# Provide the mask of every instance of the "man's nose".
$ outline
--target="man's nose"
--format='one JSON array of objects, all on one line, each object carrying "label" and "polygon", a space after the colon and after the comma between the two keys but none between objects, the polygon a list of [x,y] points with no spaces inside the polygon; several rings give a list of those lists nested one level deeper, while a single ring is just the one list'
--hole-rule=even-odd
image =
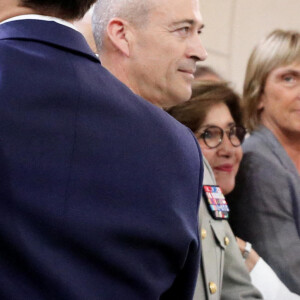
[{"label": "man's nose", "polygon": [[189,51],[188,53],[189,57],[194,58],[198,61],[198,60],[203,61],[207,58],[208,55],[206,50],[202,43],[202,42],[199,35],[195,35],[190,42]]}]

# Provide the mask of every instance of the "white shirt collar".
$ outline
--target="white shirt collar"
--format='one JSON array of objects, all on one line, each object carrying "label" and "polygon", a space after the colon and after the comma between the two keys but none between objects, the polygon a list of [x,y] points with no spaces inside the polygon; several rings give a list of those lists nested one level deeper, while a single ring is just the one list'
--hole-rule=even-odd
[{"label": "white shirt collar", "polygon": [[73,29],[77,31],[77,30],[73,24],[69,22],[59,18],[48,16],[41,15],[35,14],[29,14],[25,15],[22,15],[10,18],[0,23],[0,25],[8,22],[20,20],[28,20],[26,19],[34,20],[53,21],[60,24],[68,27]]}]

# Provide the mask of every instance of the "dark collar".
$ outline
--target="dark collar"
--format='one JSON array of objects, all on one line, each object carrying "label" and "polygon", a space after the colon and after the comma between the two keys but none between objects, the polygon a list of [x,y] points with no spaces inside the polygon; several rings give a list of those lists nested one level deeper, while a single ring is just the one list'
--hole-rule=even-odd
[{"label": "dark collar", "polygon": [[11,39],[20,39],[36,41],[66,48],[73,51],[78,52],[94,60],[99,62],[99,60],[90,48],[82,34],[73,29],[63,25],[57,23],[53,21],[33,20],[19,20],[5,23],[0,26],[0,40]]}]

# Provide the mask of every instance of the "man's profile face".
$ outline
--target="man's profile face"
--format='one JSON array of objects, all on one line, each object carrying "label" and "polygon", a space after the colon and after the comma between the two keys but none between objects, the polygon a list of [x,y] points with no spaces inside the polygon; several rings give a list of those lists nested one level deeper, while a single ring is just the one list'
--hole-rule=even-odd
[{"label": "man's profile face", "polygon": [[171,106],[188,100],[191,95],[191,85],[194,78],[193,74],[195,70],[197,61],[206,59],[207,54],[201,43],[199,35],[203,26],[199,6],[198,0],[152,0],[155,4],[148,14],[146,25],[139,28],[134,28],[134,41],[131,51],[131,60],[129,68],[129,72],[134,80],[131,84],[131,88],[138,94],[154,104],[164,107]]}]

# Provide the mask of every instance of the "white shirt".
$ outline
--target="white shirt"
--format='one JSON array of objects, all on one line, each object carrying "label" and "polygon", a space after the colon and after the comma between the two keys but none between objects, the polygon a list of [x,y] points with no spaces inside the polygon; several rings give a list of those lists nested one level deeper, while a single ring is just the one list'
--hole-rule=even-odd
[{"label": "white shirt", "polygon": [[277,276],[270,266],[261,258],[260,258],[250,273],[251,280],[253,284],[262,294],[265,300],[300,300],[300,295],[295,294],[290,291],[281,281]]},{"label": "white shirt", "polygon": [[49,21],[53,21],[60,24],[68,27],[73,29],[77,31],[77,30],[73,24],[65,20],[59,18],[48,16],[41,15],[37,14],[24,14],[26,15],[22,15],[10,18],[0,23],[0,25],[5,23],[14,21],[23,20],[36,20]]}]

